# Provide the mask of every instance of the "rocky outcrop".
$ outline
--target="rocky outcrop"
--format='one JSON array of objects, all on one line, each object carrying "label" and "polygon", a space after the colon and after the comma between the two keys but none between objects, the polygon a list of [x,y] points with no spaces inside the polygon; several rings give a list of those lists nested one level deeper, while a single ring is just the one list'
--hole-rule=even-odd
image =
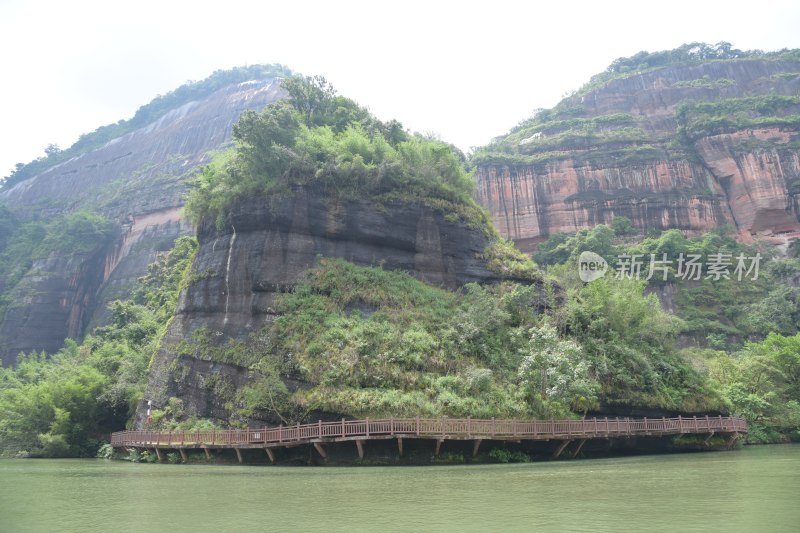
[{"label": "rocky outcrop", "polygon": [[[786,147],[798,133],[784,128],[762,128],[700,138],[696,143],[698,153],[724,191],[735,225],[751,234],[792,234],[800,232],[800,223],[797,194],[800,190],[800,151]],[[760,147],[756,149],[742,148],[749,144],[756,144]]]},{"label": "rocky outcrop", "polygon": [[[357,264],[406,271],[429,284],[454,289],[468,282],[494,282],[500,278],[488,269],[480,257],[491,241],[483,232],[449,220],[440,212],[424,206],[398,203],[378,206],[368,201],[334,201],[310,190],[298,190],[293,196],[258,198],[238,206],[222,229],[206,222],[198,229],[199,249],[193,265],[189,284],[181,295],[177,311],[150,371],[150,383],[145,398],[162,408],[172,396],[182,399],[185,416],[228,418],[230,408],[226,409],[218,391],[220,379],[236,390],[251,379],[247,370],[233,365],[181,356],[176,348],[202,326],[216,340],[241,339],[272,321],[275,316],[274,301],[276,294],[290,290],[308,268],[316,264],[320,257],[341,258]],[[142,424],[146,407],[141,406],[136,423]]]},{"label": "rocky outcrop", "polygon": [[0,327],[0,353],[4,367],[13,364],[19,354],[42,350],[46,347],[61,348],[66,338],[80,338],[85,330],[95,306],[97,282],[102,276],[102,261],[106,251],[103,247],[88,252],[65,255],[56,255],[35,262],[14,290],[14,301],[7,309]]},{"label": "rocky outcrop", "polygon": [[483,167],[479,174],[477,198],[491,213],[498,231],[507,238],[513,239],[521,249],[529,252],[549,234],[561,232],[571,232],[609,222],[616,216],[626,216],[639,227],[661,229],[677,228],[693,231],[709,230],[724,224],[733,224],[734,220],[723,188],[703,166],[686,161],[655,161],[643,164],[619,166],[579,163],[568,159],[550,164],[544,168],[526,167]]},{"label": "rocky outcrop", "polygon": [[688,102],[715,102],[760,95],[797,95],[800,90],[800,61],[746,59],[667,67],[612,80],[566,99],[547,116],[530,120],[529,132],[513,132],[488,147],[496,152],[479,162],[477,198],[489,210],[501,234],[513,239],[528,252],[553,233],[575,231],[611,221],[614,216],[626,216],[640,229],[679,228],[696,235],[726,224],[735,227],[742,241],[757,235],[770,237],[778,243],[794,237],[799,228],[796,194],[800,183],[798,128],[780,124],[741,128],[733,131],[681,133],[680,108]]},{"label": "rocky outcrop", "polygon": [[[0,323],[0,354],[4,364],[12,362],[20,350],[41,350],[53,352],[62,346],[65,337],[81,338],[89,327],[103,323],[107,304],[115,299],[127,297],[136,279],[142,276],[159,252],[170,249],[175,238],[194,231],[181,214],[188,179],[211,158],[210,152],[229,142],[233,125],[243,110],[262,108],[282,95],[278,78],[268,78],[223,87],[205,98],[187,103],[168,112],[150,124],[111,141],[99,148],[59,164],[0,193],[0,200],[19,218],[53,216],[81,209],[95,211],[114,221],[118,228],[117,239],[101,252],[89,256],[71,257],[58,253],[47,259],[47,265],[35,265],[15,289],[17,303]],[[81,279],[77,282],[40,281],[38,272],[46,270],[65,280]]]}]

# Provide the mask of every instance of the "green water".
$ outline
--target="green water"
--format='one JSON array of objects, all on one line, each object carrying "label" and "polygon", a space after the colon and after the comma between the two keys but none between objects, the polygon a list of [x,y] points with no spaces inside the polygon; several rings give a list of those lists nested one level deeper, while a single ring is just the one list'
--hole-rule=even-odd
[{"label": "green water", "polygon": [[95,460],[0,460],[0,532],[30,532],[339,531],[703,531],[747,532],[800,531],[800,445],[749,447],[740,451],[538,463],[515,465],[356,468],[147,465]]}]

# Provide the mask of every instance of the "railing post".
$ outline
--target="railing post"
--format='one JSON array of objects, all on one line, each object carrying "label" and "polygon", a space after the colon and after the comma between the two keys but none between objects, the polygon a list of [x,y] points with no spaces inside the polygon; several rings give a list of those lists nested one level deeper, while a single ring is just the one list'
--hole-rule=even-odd
[{"label": "railing post", "polygon": [[318,420],[318,437],[321,438],[322,436],[322,424],[321,420]]},{"label": "railing post", "polygon": [[[706,429],[711,429],[709,417],[708,415],[705,415],[706,423]],[[720,425],[720,429],[722,429],[721,424]]]},{"label": "railing post", "polygon": [[683,432],[683,424],[682,417],[680,414],[678,417],[679,432],[682,434]]},{"label": "railing post", "polygon": [[390,417],[390,435],[394,436],[394,418],[392,417]]},{"label": "railing post", "polygon": [[471,437],[471,416],[468,416],[467,421],[467,436],[470,437]]},{"label": "railing post", "polygon": [[282,422],[279,426],[278,431],[278,439],[281,444],[283,440],[283,429]]},{"label": "railing post", "polygon": [[420,418],[417,414],[416,419],[416,434],[417,436],[420,435]]},{"label": "railing post", "polygon": [[341,427],[342,437],[343,439],[346,435],[345,422],[345,418],[342,418],[341,423]]},{"label": "railing post", "polygon": [[216,428],[212,428],[212,444],[216,444]]},{"label": "railing post", "polygon": [[695,414],[693,417],[694,423],[694,428],[696,432],[698,430],[698,426],[697,417]]},{"label": "railing post", "polygon": [[513,436],[516,436],[517,434],[516,419],[513,419],[512,422],[512,432]]},{"label": "railing post", "polygon": [[369,437],[370,435],[370,428],[369,423],[369,419],[368,417],[365,419],[366,423],[366,436]]},{"label": "railing post", "polygon": [[492,417],[491,422],[491,436],[494,437],[495,435],[495,417]]}]

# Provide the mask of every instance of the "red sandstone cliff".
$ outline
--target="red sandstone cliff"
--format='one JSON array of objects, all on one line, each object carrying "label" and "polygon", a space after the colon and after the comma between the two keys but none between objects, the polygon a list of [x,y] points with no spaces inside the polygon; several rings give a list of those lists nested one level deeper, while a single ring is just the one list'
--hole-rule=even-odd
[{"label": "red sandstone cliff", "polygon": [[744,241],[756,234],[783,241],[800,231],[796,194],[800,191],[800,85],[800,59],[749,59],[663,67],[633,74],[590,87],[562,101],[555,109],[541,112],[475,155],[479,201],[488,208],[500,232],[530,251],[550,234],[573,231],[612,221],[614,216],[626,216],[640,229],[680,228],[689,233],[701,233],[722,225],[734,226]]}]

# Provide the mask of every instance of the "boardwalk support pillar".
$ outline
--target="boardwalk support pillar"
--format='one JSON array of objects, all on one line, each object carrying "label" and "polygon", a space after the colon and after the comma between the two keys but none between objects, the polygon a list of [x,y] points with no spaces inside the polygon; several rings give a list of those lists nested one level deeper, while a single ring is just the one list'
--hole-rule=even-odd
[{"label": "boardwalk support pillar", "polygon": [[708,446],[712,437],[715,435],[715,431],[713,430],[711,430],[709,434],[707,436],[704,441],[704,446]]},{"label": "boardwalk support pillar", "polygon": [[572,455],[572,458],[576,458],[587,441],[587,439],[583,438],[585,439],[581,439],[577,447],[574,451]]},{"label": "boardwalk support pillar", "polygon": [[398,437],[397,441],[399,454],[399,458],[403,456],[403,439],[402,437]]},{"label": "boardwalk support pillar", "polygon": [[473,448],[472,455],[473,458],[477,456],[479,448],[481,443],[481,439],[476,439],[473,444]]},{"label": "boardwalk support pillar", "polygon": [[211,456],[209,448],[205,447],[202,448],[205,453],[206,459],[209,460],[210,460]]},{"label": "boardwalk support pillar", "polygon": [[443,445],[444,439],[437,439],[436,441],[435,456],[438,456],[440,452],[441,447],[442,443]]},{"label": "boardwalk support pillar", "polygon": [[234,448],[234,450],[235,450],[238,462],[241,464],[243,463],[243,460],[241,452],[239,448]]},{"label": "boardwalk support pillar", "polygon": [[314,447],[323,459],[327,459],[327,454],[324,448],[321,443],[315,441],[314,446]]},{"label": "boardwalk support pillar", "polygon": [[155,450],[158,462],[161,462],[163,458],[162,457],[160,450],[156,446]]},{"label": "boardwalk support pillar", "polygon": [[184,448],[179,448],[179,452],[181,456],[182,462],[185,463],[187,462],[187,456],[186,452]]},{"label": "boardwalk support pillar", "polygon": [[355,441],[359,458],[359,459],[363,459],[364,457],[364,449],[363,440],[357,439]]},{"label": "boardwalk support pillar", "polygon": [[265,451],[267,454],[272,465],[273,464],[275,463],[275,459],[274,452],[269,448],[265,448]]},{"label": "boardwalk support pillar", "polygon": [[552,459],[557,459],[561,454],[564,450],[572,441],[571,439],[567,440],[564,440],[561,442],[552,456]]}]

